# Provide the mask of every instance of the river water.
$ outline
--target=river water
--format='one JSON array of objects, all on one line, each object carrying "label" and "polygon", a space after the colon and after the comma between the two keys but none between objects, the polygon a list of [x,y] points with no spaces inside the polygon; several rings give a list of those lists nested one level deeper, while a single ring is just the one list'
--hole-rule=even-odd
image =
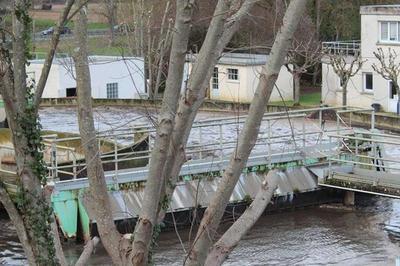
[{"label": "river water", "polygon": [[[262,217],[235,249],[224,265],[238,266],[247,265],[394,265],[396,257],[400,255],[400,200],[378,197],[364,197],[358,201],[357,209],[353,210],[321,208],[315,207],[299,210],[269,214]],[[14,229],[9,220],[3,216],[0,220],[0,263],[6,265],[24,265],[23,253]],[[176,233],[175,231],[162,233],[155,254],[155,265],[181,265],[185,254]],[[109,265],[110,262],[102,247],[98,247],[90,261],[90,265]],[[70,242],[65,248],[68,259],[73,262],[81,252],[82,246]],[[188,229],[179,230],[179,234],[186,244]]]},{"label": "river water", "polygon": [[[269,214],[262,217],[235,249],[225,264],[234,266],[251,265],[394,265],[396,257],[400,255],[400,200],[378,197],[361,196],[358,200],[356,209],[352,210],[311,207],[306,209]],[[154,117],[154,112],[145,109],[139,112],[127,109],[111,108],[101,108],[96,110],[96,125],[98,130],[102,130],[149,122],[149,117]],[[162,232],[154,257],[156,265],[181,265],[184,257],[188,234],[188,229],[183,229],[178,232],[184,243],[182,247],[176,232]],[[24,265],[26,262],[14,228],[4,213],[0,213],[0,264],[9,265]],[[44,129],[72,132],[78,132],[75,108],[47,108],[41,110],[40,114]],[[83,246],[71,242],[65,244],[65,252],[68,259],[71,263],[79,256]],[[110,261],[101,245],[90,260],[90,265],[109,265]],[[282,123],[274,127],[277,132],[290,134],[289,128]],[[221,114],[207,113],[201,113],[198,118],[205,118],[225,116]],[[226,134],[226,138],[236,137],[238,129],[232,128]],[[308,143],[315,140],[308,138]]]}]

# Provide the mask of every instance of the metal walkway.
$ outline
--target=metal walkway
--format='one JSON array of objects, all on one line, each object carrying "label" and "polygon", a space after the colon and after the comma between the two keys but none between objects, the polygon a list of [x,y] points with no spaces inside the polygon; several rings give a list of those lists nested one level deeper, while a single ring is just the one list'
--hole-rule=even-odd
[{"label": "metal walkway", "polygon": [[[262,175],[274,168],[282,169],[276,195],[291,198],[294,192],[305,192],[324,187],[357,191],[392,197],[400,197],[400,136],[381,133],[374,129],[375,116],[373,109],[340,108],[323,107],[283,112],[267,113],[263,118],[258,137],[247,164],[231,198],[231,203],[239,202],[254,197],[262,181]],[[237,135],[243,126],[246,116],[237,116],[195,121],[185,151],[187,159],[180,172],[180,180],[173,194],[169,212],[175,212],[189,209],[199,206],[206,207],[216,190],[222,173],[228,165],[231,153],[235,151]],[[111,203],[115,220],[137,217],[143,197],[143,190],[148,172],[148,166],[156,129],[148,123],[130,128],[105,131],[98,134],[99,146],[106,144],[108,148],[101,156],[106,172],[106,181],[109,186]],[[79,137],[59,138],[52,136],[45,136],[45,154],[48,159],[48,180],[56,187],[52,196],[53,206],[65,236],[72,237],[76,234],[79,220],[84,234],[88,234],[91,218],[86,210],[82,195],[88,186],[88,179],[83,176],[86,167],[81,149],[67,146],[69,142],[81,141]],[[351,116],[357,112],[371,112],[371,129],[353,128]],[[134,140],[145,136],[148,141],[146,150],[128,149]],[[0,170],[0,177],[12,174],[10,170]],[[67,180],[60,181],[61,176]]]}]

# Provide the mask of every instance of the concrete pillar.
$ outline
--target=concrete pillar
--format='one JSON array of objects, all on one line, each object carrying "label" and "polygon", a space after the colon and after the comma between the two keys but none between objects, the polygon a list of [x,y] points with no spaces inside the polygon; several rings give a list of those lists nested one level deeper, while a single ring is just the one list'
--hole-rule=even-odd
[{"label": "concrete pillar", "polygon": [[344,205],[347,206],[354,206],[355,202],[355,192],[351,191],[345,191],[344,198]]}]

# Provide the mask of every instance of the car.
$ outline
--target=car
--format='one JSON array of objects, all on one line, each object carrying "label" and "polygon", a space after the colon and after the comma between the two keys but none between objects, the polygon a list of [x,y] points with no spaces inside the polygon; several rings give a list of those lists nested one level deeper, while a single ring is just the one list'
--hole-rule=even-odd
[{"label": "car", "polygon": [[133,28],[129,25],[126,23],[122,23],[115,25],[113,28],[114,31],[123,33],[124,32],[132,32],[133,30]]},{"label": "car", "polygon": [[[42,36],[46,36],[51,35],[54,33],[54,29],[56,28],[53,27],[51,27],[47,29],[42,31],[41,34]],[[61,28],[60,33],[61,34],[70,34],[72,33],[71,29],[66,26],[65,26]]]}]

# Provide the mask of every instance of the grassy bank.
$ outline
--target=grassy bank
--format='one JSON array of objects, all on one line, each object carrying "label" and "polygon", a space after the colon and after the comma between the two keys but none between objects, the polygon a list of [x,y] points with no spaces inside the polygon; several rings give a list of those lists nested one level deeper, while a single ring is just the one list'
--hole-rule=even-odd
[{"label": "grassy bank", "polygon": [[[308,93],[304,93],[304,94],[300,96],[300,106],[317,106],[320,104],[321,96],[321,92],[310,92]],[[292,101],[274,101],[276,102],[271,102],[268,104],[275,105],[280,105],[285,106],[283,105],[290,106],[290,107],[294,105],[294,102]]]}]

